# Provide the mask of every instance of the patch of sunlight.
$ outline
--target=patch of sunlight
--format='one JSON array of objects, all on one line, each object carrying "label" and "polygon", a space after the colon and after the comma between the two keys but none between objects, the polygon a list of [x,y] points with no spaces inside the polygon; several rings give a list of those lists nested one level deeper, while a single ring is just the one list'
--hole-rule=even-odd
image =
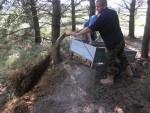
[{"label": "patch of sunlight", "polygon": [[50,30],[52,29],[48,28],[41,28],[41,32],[43,37],[47,39],[48,37],[49,39],[50,34]]},{"label": "patch of sunlight", "polygon": [[15,53],[9,56],[8,57],[7,62],[6,60],[5,66],[9,68],[10,66],[11,68],[11,65],[19,59],[20,55],[19,53]]},{"label": "patch of sunlight", "polygon": [[44,58],[48,55],[48,52],[46,51],[42,51],[41,53],[40,51],[40,55],[43,59]]},{"label": "patch of sunlight", "polygon": [[30,27],[29,24],[25,23],[24,23],[19,26],[22,28],[26,28]]}]

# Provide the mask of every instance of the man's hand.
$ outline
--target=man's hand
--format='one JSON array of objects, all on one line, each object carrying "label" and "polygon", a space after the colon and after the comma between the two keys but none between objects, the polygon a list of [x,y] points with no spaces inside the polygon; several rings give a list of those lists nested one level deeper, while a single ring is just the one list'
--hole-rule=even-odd
[{"label": "man's hand", "polygon": [[67,36],[71,36],[71,35],[76,37],[77,35],[77,33],[75,32],[69,32],[71,33],[66,33]]},{"label": "man's hand", "polygon": [[71,35],[75,37],[88,33],[91,31],[88,27],[85,27],[85,28],[78,32],[74,32],[66,33],[67,36],[70,36]]}]

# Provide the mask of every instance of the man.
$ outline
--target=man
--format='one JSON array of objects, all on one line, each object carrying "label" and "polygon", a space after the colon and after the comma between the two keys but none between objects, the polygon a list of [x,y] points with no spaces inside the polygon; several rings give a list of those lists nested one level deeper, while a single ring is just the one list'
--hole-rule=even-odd
[{"label": "man", "polygon": [[96,3],[96,9],[100,15],[94,23],[90,26],[88,26],[83,29],[79,32],[72,32],[67,34],[70,35],[76,36],[91,32],[92,31],[99,31],[107,49],[107,59],[108,63],[107,72],[107,78],[105,79],[101,79],[100,82],[101,83],[105,85],[112,85],[114,82],[114,78],[117,73],[117,67],[115,67],[117,57],[119,59],[122,66],[125,71],[126,69],[127,74],[130,76],[134,75],[133,74],[130,66],[127,60],[126,56],[124,52],[125,43],[121,29],[119,23],[118,15],[117,14],[114,10],[110,9],[107,8],[107,0],[97,0]]}]

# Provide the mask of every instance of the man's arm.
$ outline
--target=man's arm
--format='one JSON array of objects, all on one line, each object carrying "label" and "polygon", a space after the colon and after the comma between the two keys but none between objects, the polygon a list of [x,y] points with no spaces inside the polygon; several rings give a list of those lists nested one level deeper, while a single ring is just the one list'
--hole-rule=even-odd
[{"label": "man's arm", "polygon": [[76,36],[75,37],[88,33],[92,31],[87,27],[83,28],[81,31],[77,32],[73,32],[67,33],[65,34],[69,36],[70,35]]}]

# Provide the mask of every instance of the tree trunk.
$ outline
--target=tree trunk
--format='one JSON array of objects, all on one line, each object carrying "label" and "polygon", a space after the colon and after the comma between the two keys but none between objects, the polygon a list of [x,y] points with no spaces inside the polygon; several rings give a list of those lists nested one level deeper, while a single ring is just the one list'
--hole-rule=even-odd
[{"label": "tree trunk", "polygon": [[91,16],[95,14],[95,0],[90,0],[90,12],[89,16]]},{"label": "tree trunk", "polygon": [[[95,15],[95,0],[90,0],[90,12],[89,16],[92,17],[90,16]],[[91,32],[91,36],[92,40],[96,39],[97,37],[96,32]]]},{"label": "tree trunk", "polygon": [[35,42],[36,44],[40,44],[41,42],[40,28],[39,25],[39,20],[37,15],[36,4],[34,0],[30,0],[31,5],[30,3],[31,7],[31,9],[33,22],[35,33]]},{"label": "tree trunk", "polygon": [[142,50],[141,57],[146,58],[148,58],[149,49],[150,35],[150,0],[148,0],[148,6],[146,20],[145,28],[144,33],[142,45]]},{"label": "tree trunk", "polygon": [[52,0],[53,13],[52,18],[52,44],[56,44],[55,43],[60,34],[60,25],[61,15],[61,11],[60,0]]},{"label": "tree trunk", "polygon": [[72,11],[71,9],[72,19],[72,31],[76,31],[76,22],[75,9],[75,5],[74,0],[71,0],[71,5]]},{"label": "tree trunk", "polygon": [[55,48],[56,44],[55,45],[56,41],[60,34],[60,25],[61,15],[61,11],[60,0],[52,0],[53,13],[52,18],[52,41],[53,53],[52,51],[53,56],[53,60],[54,64],[56,64],[60,62],[61,60],[59,49],[58,48],[60,47],[56,47]]},{"label": "tree trunk", "polygon": [[129,23],[129,32],[128,36],[132,39],[136,37],[134,35],[135,23],[135,19],[134,18],[135,14],[135,10],[136,0],[132,0],[132,3],[130,4],[130,8],[129,12],[130,10]]}]

